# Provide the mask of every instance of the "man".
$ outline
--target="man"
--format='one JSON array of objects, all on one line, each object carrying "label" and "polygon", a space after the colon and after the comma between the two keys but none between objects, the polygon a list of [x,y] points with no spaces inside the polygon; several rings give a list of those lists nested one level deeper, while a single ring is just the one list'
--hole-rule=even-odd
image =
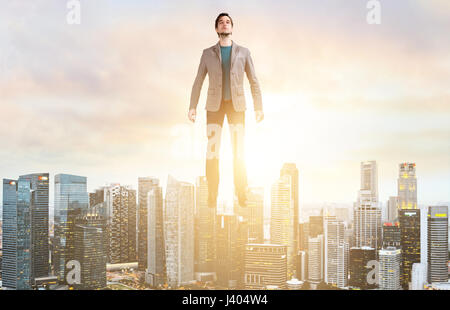
[{"label": "man", "polygon": [[203,51],[198,71],[192,90],[188,116],[191,121],[195,122],[197,106],[203,82],[207,73],[209,77],[209,84],[206,107],[207,113],[207,126],[208,144],[206,164],[206,175],[208,183],[208,203],[210,208],[216,208],[219,180],[219,158],[221,131],[225,114],[230,125],[231,141],[233,146],[234,182],[236,194],[241,207],[245,207],[247,198],[247,180],[244,156],[243,143],[246,105],[245,101],[243,83],[245,72],[250,83],[254,105],[256,120],[258,122],[262,121],[264,117],[262,106],[261,92],[249,50],[237,44],[231,40],[233,25],[232,18],[226,13],[222,13],[215,19],[215,30],[219,37],[219,43]]}]

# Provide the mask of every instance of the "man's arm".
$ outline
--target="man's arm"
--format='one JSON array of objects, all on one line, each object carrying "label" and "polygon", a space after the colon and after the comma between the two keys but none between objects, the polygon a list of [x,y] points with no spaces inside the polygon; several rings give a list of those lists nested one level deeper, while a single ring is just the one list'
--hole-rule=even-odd
[{"label": "man's arm", "polygon": [[262,106],[262,98],[259,83],[256,76],[254,67],[252,59],[250,53],[250,51],[248,51],[246,59],[245,70],[248,79],[250,84],[253,99],[255,112],[256,111],[262,111],[263,107]]},{"label": "man's arm", "polygon": [[204,59],[204,51],[203,51],[200,62],[196,78],[193,85],[191,94],[189,110],[196,109],[198,102],[201,90],[207,71],[206,65]]}]

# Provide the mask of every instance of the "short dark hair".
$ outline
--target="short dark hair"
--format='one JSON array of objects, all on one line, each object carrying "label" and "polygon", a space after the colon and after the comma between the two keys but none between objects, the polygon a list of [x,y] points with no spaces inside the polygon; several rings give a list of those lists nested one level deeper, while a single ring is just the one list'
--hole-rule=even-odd
[{"label": "short dark hair", "polygon": [[231,17],[228,13],[220,13],[216,19],[215,22],[215,28],[219,27],[218,26],[219,19],[224,16],[230,17],[229,18],[231,22],[232,28],[233,26],[233,21]]}]

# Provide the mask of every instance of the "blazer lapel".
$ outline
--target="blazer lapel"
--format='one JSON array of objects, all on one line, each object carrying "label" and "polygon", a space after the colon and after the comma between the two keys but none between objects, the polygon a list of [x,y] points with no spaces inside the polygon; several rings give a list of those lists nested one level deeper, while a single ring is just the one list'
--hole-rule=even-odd
[{"label": "blazer lapel", "polygon": [[238,49],[238,45],[233,41],[232,42],[231,54],[231,58],[230,73],[233,67],[233,65],[237,56]]},{"label": "blazer lapel", "polygon": [[[232,67],[233,69],[233,65],[235,60],[237,56],[238,45],[232,40],[231,55],[231,60],[230,71]],[[221,64],[222,62],[221,58],[220,41],[214,46],[214,50],[219,58],[220,62]]]},{"label": "blazer lapel", "polygon": [[220,44],[220,43],[219,41],[214,47],[214,50],[219,58],[220,62],[220,65],[222,61],[221,60]]}]

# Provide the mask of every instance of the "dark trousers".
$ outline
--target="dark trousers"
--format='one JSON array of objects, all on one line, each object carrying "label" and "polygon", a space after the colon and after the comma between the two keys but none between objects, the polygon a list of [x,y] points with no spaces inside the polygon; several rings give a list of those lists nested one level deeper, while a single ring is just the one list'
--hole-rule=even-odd
[{"label": "dark trousers", "polygon": [[215,112],[207,111],[207,129],[208,143],[206,161],[206,175],[208,183],[208,193],[217,195],[219,182],[219,159],[221,136],[222,129],[225,115],[226,115],[230,129],[233,157],[234,186],[237,194],[244,192],[247,186],[247,178],[244,154],[244,139],[245,117],[245,111],[240,112],[236,112],[231,101],[226,101],[222,100],[219,111]]}]

